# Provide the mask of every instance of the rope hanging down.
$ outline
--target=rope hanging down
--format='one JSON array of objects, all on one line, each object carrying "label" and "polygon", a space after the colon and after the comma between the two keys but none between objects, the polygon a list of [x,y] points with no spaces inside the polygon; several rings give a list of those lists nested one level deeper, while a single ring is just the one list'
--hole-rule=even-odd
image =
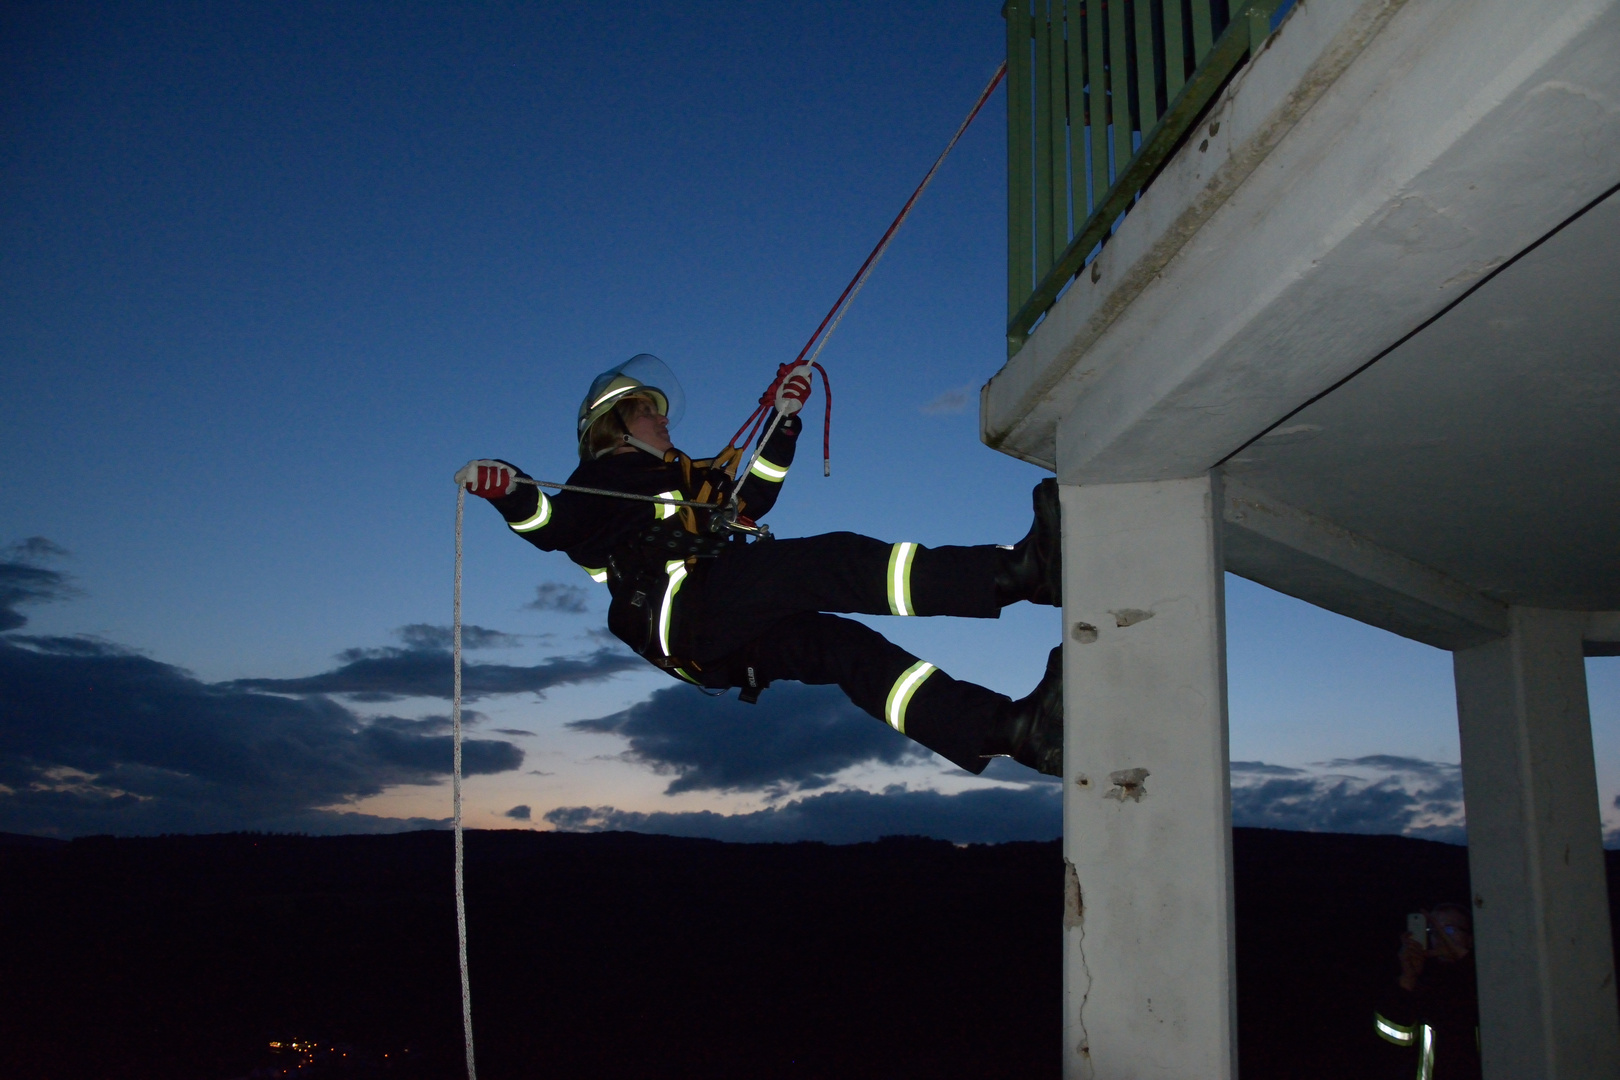
[{"label": "rope hanging down", "polygon": [[[793,362],[781,365],[755,410],[728,443],[727,450],[737,450],[744,431],[750,431],[741,448],[758,436],[758,442],[743,474],[755,465],[764,447],[783,417],[778,413],[767,430],[760,434],[781,382],[799,368],[812,368],[821,374],[826,398],[824,422],[824,475],[830,475],[830,430],[831,394],[826,372],[816,360],[918,199],[1007,72],[1003,62],[934,163]],[[465,1050],[468,1080],[476,1080],[468,962],[464,888],[464,842],[462,812],[462,733],[461,710],[462,674],[462,591],[465,488],[457,482],[452,658],[453,664],[452,720],[453,736],[453,769],[452,780],[455,902]],[[517,482],[559,490],[680,506],[714,509],[715,503],[643,495],[514,477]]]}]

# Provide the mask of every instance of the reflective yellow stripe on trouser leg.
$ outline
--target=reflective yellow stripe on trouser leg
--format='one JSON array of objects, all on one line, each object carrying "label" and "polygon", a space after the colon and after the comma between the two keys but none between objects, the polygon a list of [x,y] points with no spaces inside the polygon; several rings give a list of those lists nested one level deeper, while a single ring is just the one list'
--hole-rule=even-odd
[{"label": "reflective yellow stripe on trouser leg", "polygon": [[[665,657],[670,656],[670,629],[674,600],[688,574],[687,566],[683,560],[670,560],[665,565],[668,582],[659,614],[658,629],[660,646]],[[674,673],[685,681],[696,683],[696,680],[682,668],[670,668]]]},{"label": "reflective yellow stripe on trouser leg", "polygon": [[915,554],[918,545],[911,542],[902,542],[893,545],[888,565],[886,583],[891,614],[907,616],[916,614],[912,605],[910,577]]},{"label": "reflective yellow stripe on trouser leg", "polygon": [[1435,1032],[1433,1027],[1423,1023],[1420,1028],[1419,1038],[1420,1046],[1420,1052],[1417,1075],[1417,1080],[1431,1080],[1433,1073],[1435,1050]]},{"label": "reflective yellow stripe on trouser leg", "polygon": [[887,723],[900,733],[905,734],[906,711],[917,690],[928,677],[937,670],[936,666],[926,661],[918,661],[905,670],[892,687],[886,701],[884,717]]}]

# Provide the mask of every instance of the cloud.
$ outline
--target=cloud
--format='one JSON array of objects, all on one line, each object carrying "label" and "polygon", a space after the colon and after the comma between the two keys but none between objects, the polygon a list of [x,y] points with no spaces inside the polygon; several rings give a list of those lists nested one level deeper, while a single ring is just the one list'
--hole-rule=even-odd
[{"label": "cloud", "polygon": [[[395,632],[409,650],[450,650],[453,645],[453,630],[451,626],[416,623],[399,628]],[[465,623],[462,628],[462,650],[474,650],[497,647],[515,647],[523,642],[522,636],[494,630]],[[366,655],[380,650],[357,650],[347,650],[349,654]]]},{"label": "cloud", "polygon": [[669,794],[691,791],[766,791],[775,796],[829,786],[838,771],[866,762],[893,764],[925,757],[928,752],[858,709],[835,687],[780,683],[766,691],[755,706],[743,705],[730,695],[723,700],[710,699],[693,687],[673,686],[656,691],[647,699],[611,716],[570,722],[570,730],[621,735],[630,742],[626,757],[674,777],[665,791]]},{"label": "cloud", "polygon": [[523,729],[503,728],[499,729],[493,729],[493,733],[516,737],[531,737],[536,734],[531,731]]},{"label": "cloud", "polygon": [[1284,776],[1295,776],[1304,774],[1304,770],[1290,767],[1274,765],[1256,761],[1234,761],[1229,764],[1230,771],[1234,774]]},{"label": "cloud", "polygon": [[881,793],[856,790],[824,792],[751,813],[727,815],[707,811],[651,813],[619,810],[611,806],[557,808],[543,817],[561,832],[631,831],[742,842],[793,842],[811,840],[832,843],[864,843],[890,835],[918,835],[964,843],[996,843],[1019,840],[1051,840],[1062,833],[1061,785],[1036,783],[1024,788],[1002,787],[973,789],[953,796],[934,791],[891,788]]},{"label": "cloud", "polygon": [[[362,717],[324,696],[296,699],[252,691],[237,684],[206,684],[181,670],[93,638],[0,638],[0,831],[69,835],[103,832],[130,834],[248,830],[327,832],[383,831],[437,824],[339,812],[343,805],[398,785],[437,783],[451,768],[451,739],[443,732],[444,718]],[[519,769],[524,752],[505,740],[471,739],[463,743],[464,769],[470,776]]]},{"label": "cloud", "polygon": [[44,603],[67,598],[78,594],[65,574],[37,565],[47,560],[67,555],[67,551],[46,538],[36,536],[8,545],[0,556],[0,632],[14,630],[27,624],[27,617],[14,609],[21,604]]},{"label": "cloud", "polygon": [[504,816],[511,819],[523,821],[527,821],[531,820],[532,812],[531,807],[527,805],[517,805],[504,812]]},{"label": "cloud", "polygon": [[1235,825],[1304,831],[1404,835],[1455,843],[1465,843],[1466,827],[1459,765],[1388,755],[1372,755],[1353,759],[1337,759],[1306,769],[1267,765],[1262,762],[1235,762],[1232,766],[1233,821]]},{"label": "cloud", "polygon": [[523,606],[528,609],[573,614],[584,613],[587,609],[587,603],[590,593],[585,587],[574,584],[542,583],[536,587],[536,597]]},{"label": "cloud", "polygon": [[919,407],[920,412],[930,415],[954,414],[966,411],[975,389],[973,383],[943,391],[935,398]]},{"label": "cloud", "polygon": [[[285,694],[343,694],[360,701],[378,702],[410,697],[451,698],[453,686],[452,655],[447,648],[411,646],[343,650],[338,668],[303,678],[243,679],[230,684],[233,688]],[[553,657],[532,666],[463,662],[463,700],[470,701],[492,695],[543,691],[554,686],[602,681],[624,671],[640,669],[645,662],[622,648],[601,648],[580,657]]]}]

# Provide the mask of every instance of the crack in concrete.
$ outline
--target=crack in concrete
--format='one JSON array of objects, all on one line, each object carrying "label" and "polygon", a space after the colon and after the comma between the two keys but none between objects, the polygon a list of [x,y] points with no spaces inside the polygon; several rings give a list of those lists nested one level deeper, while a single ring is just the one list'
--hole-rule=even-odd
[{"label": "crack in concrete", "polygon": [[1072,930],[1078,931],[1076,947],[1084,987],[1076,1011],[1076,1025],[1079,1030],[1079,1040],[1076,1046],[1077,1057],[1084,1080],[1092,1080],[1095,1072],[1090,1050],[1089,1037],[1084,1020],[1084,1009],[1089,996],[1091,979],[1085,953],[1085,927],[1083,895],[1078,878],[1077,867],[1065,857],[1065,900],[1063,926],[1066,932]]}]

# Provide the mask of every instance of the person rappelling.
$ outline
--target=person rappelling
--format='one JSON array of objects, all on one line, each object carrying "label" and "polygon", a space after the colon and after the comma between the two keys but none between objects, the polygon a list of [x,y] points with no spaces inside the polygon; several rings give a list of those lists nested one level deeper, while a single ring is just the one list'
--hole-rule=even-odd
[{"label": "person rappelling", "polygon": [[1005,755],[1046,774],[1061,775],[1062,700],[1060,648],[1051,651],[1043,678],[1029,695],[1018,700],[947,674],[844,614],[994,618],[1012,603],[1061,604],[1060,523],[1056,482],[1044,479],[1033,491],[1034,522],[1017,544],[929,547],[844,532],[777,540],[758,522],[774,506],[793,462],[803,407],[811,393],[810,365],[784,365],[762,402],[762,439],[745,470],[735,445],[713,459],[691,459],[670,442],[669,427],[680,418],[683,396],[674,374],[658,358],[642,353],[594,379],[578,410],[579,465],[554,496],[509,461],[489,458],[470,462],[455,476],[468,492],[491,502],[513,532],[543,551],[561,551],[610,591],[609,630],[637,653],[673,677],[717,693],[735,686],[749,703],[774,681],[838,685],[857,707],[971,773],[982,773],[991,758]]}]

